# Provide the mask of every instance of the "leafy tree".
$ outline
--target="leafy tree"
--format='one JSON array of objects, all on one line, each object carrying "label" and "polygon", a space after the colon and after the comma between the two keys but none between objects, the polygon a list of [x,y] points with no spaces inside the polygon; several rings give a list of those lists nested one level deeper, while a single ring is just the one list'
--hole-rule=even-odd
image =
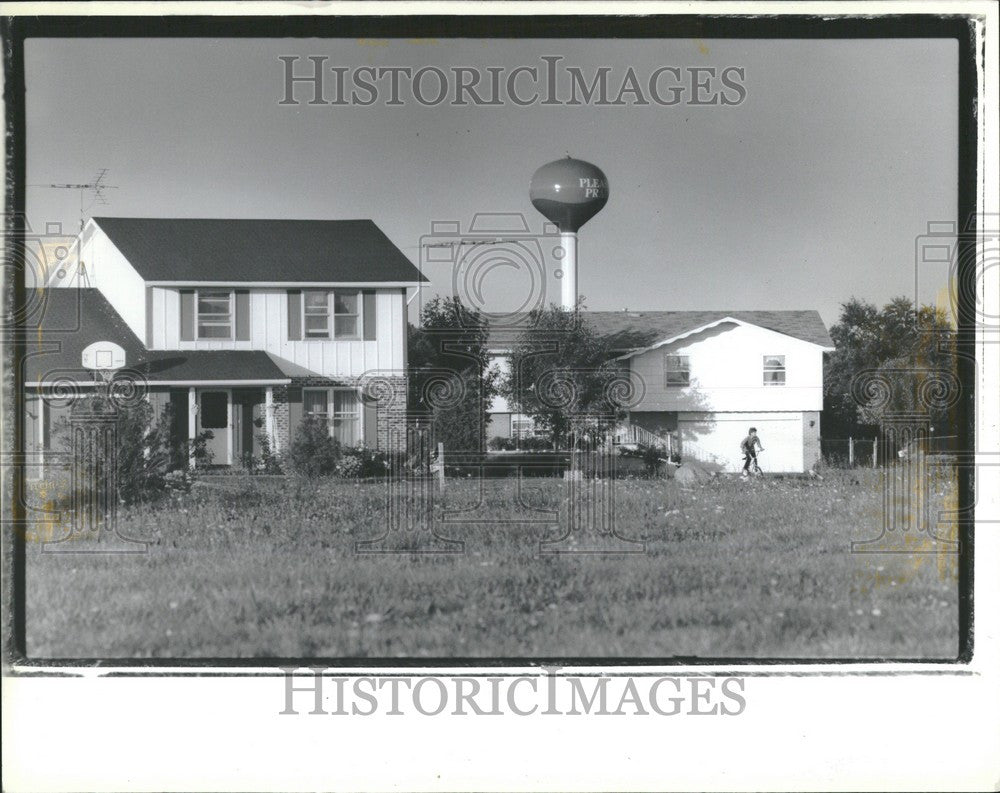
[{"label": "leafy tree", "polygon": [[[104,478],[110,466],[114,466],[118,499],[121,503],[130,504],[152,501],[174,490],[189,489],[194,475],[187,469],[190,457],[201,463],[208,461],[207,440],[212,436],[207,432],[200,433],[192,442],[171,437],[170,427],[174,424],[172,406],[167,404],[158,420],[150,403],[141,399],[133,401],[109,399],[106,393],[97,392],[78,399],[72,407],[71,416],[76,419],[100,416],[114,425],[116,445],[110,460],[99,454],[87,454],[73,463],[84,468],[79,473],[86,477]],[[63,418],[53,428],[57,443],[67,452],[73,452],[72,419]]]},{"label": "leafy tree", "polygon": [[554,305],[533,311],[529,316],[529,327],[516,338],[510,351],[510,376],[503,385],[503,393],[519,411],[531,416],[539,425],[551,433],[556,448],[562,448],[591,429],[597,416],[616,415],[620,413],[609,387],[624,372],[613,360],[614,356],[610,339],[600,336],[586,323],[581,320],[579,312],[568,312]]},{"label": "leafy tree", "polygon": [[955,382],[955,333],[945,312],[930,306],[915,307],[909,299],[901,297],[892,300],[880,310],[873,304],[853,298],[842,305],[840,320],[829,330],[836,349],[825,358],[824,435],[854,434],[881,424],[888,414],[926,410],[935,426],[946,427],[950,422],[951,397],[940,390],[951,390]]},{"label": "leafy tree", "polygon": [[485,449],[487,414],[491,401],[497,393],[497,377],[489,368],[489,327],[487,318],[480,311],[469,309],[456,297],[436,297],[422,308],[419,327],[408,326],[409,384],[408,404],[413,408],[426,411],[435,421],[436,438],[448,448],[457,450],[478,451]]}]

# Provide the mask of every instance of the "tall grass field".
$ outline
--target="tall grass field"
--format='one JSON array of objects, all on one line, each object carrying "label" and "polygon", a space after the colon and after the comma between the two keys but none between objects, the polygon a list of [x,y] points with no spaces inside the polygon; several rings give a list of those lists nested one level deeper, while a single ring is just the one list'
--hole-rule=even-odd
[{"label": "tall grass field", "polygon": [[[109,658],[314,657],[318,658],[641,657],[951,658],[958,652],[957,559],[917,531],[895,531],[882,553],[851,553],[851,543],[879,537],[883,521],[883,471],[825,471],[822,479],[764,478],[747,481],[724,477],[688,486],[672,480],[625,479],[614,482],[615,531],[644,545],[644,552],[623,554],[544,553],[565,529],[520,519],[566,511],[568,483],[560,479],[452,479],[434,496],[438,535],[465,544],[460,553],[358,554],[355,544],[384,535],[388,521],[386,483],[231,477],[223,483],[203,484],[166,506],[119,513],[119,530],[149,542],[145,554],[57,553],[75,540],[43,547],[40,531],[29,537],[27,557],[27,635],[29,656],[43,658]],[[952,481],[944,478],[921,487],[933,521],[939,511],[955,507]]]}]

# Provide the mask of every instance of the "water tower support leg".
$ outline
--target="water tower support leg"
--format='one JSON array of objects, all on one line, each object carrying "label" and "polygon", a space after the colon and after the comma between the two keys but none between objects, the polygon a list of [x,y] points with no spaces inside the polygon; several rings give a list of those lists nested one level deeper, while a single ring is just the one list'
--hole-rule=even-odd
[{"label": "water tower support leg", "polygon": [[563,310],[575,310],[578,298],[577,283],[577,236],[575,232],[561,232],[561,246],[564,252],[560,265],[562,271],[561,288],[561,302]]}]

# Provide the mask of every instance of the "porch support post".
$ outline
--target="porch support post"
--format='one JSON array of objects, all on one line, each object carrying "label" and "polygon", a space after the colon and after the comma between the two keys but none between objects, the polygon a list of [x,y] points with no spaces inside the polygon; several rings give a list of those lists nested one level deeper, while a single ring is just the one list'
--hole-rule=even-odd
[{"label": "porch support post", "polygon": [[188,429],[189,451],[189,467],[193,469],[195,467],[194,446],[194,440],[196,436],[196,423],[197,409],[196,390],[193,386],[188,388]]},{"label": "porch support post", "polygon": [[278,439],[275,430],[274,402],[272,385],[265,388],[265,429],[273,454],[279,451]]}]

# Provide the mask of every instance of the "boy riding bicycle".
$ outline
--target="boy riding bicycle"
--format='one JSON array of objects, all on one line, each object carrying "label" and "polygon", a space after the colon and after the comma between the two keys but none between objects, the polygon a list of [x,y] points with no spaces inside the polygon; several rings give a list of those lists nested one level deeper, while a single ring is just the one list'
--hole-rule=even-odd
[{"label": "boy riding bicycle", "polygon": [[755,427],[750,427],[747,435],[741,442],[740,447],[744,457],[744,463],[742,471],[742,476],[747,477],[751,470],[751,464],[753,472],[759,472],[759,468],[757,464],[757,450],[763,450],[763,448]]}]

